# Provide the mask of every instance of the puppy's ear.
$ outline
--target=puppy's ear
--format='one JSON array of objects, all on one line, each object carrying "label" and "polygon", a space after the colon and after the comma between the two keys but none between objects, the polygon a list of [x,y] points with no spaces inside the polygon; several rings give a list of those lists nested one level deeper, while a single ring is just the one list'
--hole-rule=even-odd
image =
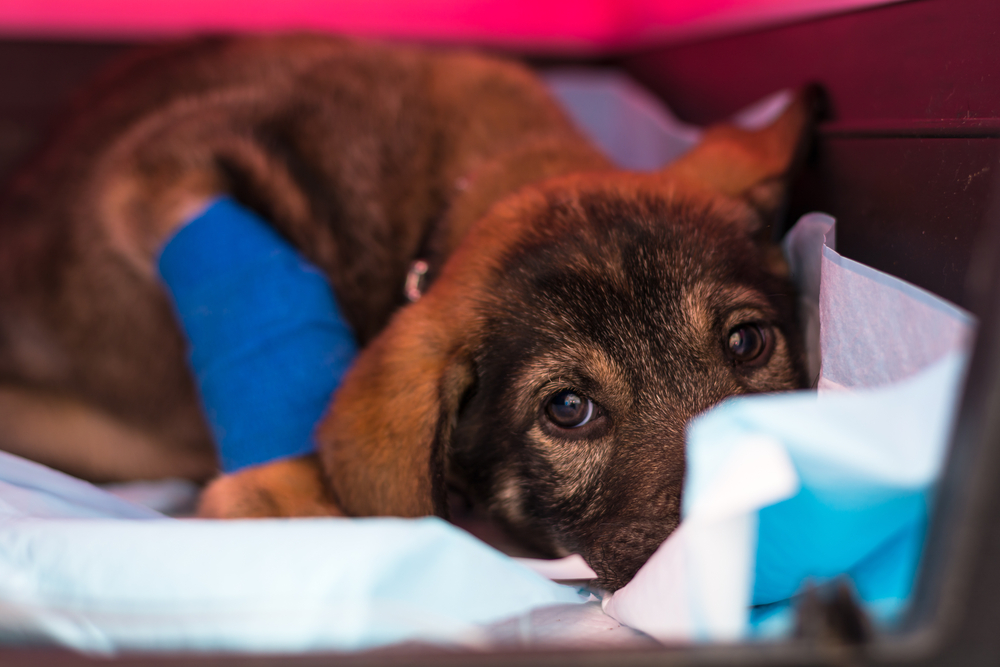
[{"label": "puppy's ear", "polygon": [[805,154],[820,100],[819,90],[815,87],[808,87],[799,91],[782,114],[768,126],[758,130],[747,130],[730,125],[719,125],[708,128],[699,144],[665,169],[662,174],[665,178],[727,197],[744,199],[760,212],[765,221],[770,221],[784,202],[788,178],[793,168]]},{"label": "puppy's ear", "polygon": [[386,515],[412,517],[434,514],[446,517],[445,458],[462,398],[473,382],[474,374],[465,343],[474,335],[465,310],[446,302],[447,290],[430,291],[418,302],[400,311],[387,328],[362,352],[335,395],[331,409],[316,431],[320,454],[331,489],[343,510],[350,516]]}]

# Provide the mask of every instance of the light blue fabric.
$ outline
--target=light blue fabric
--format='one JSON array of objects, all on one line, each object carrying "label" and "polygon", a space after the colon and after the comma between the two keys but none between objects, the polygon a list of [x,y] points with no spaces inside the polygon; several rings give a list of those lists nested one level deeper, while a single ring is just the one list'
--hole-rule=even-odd
[{"label": "light blue fabric", "polygon": [[145,507],[124,501],[99,489],[92,484],[34,462],[0,451],[0,520],[28,517],[41,518],[81,518],[162,519],[163,515]]},{"label": "light blue fabric", "polygon": [[701,128],[681,123],[660,100],[629,77],[615,70],[571,69],[556,69],[543,74],[550,92],[556,97],[578,127],[613,161],[621,168],[643,171],[659,169],[678,157],[696,144],[701,134]]},{"label": "light blue fabric", "polygon": [[328,406],[332,394],[357,353],[357,345],[325,277],[257,215],[228,198],[218,198],[168,240],[159,257],[158,268],[172,298],[177,315],[189,344],[191,365],[199,387],[202,404],[213,433],[223,470],[228,473],[250,465],[313,452],[312,431]]},{"label": "light blue fabric", "polygon": [[475,647],[482,640],[483,626],[547,605],[582,603],[584,599],[575,588],[554,584],[440,519],[320,519],[219,521],[170,519],[115,498],[86,483],[0,452],[0,579],[0,643],[56,645],[94,653],[114,653],[126,650],[283,652],[366,649],[411,640]]},{"label": "light blue fabric", "polygon": [[876,620],[891,624],[905,607],[918,565],[934,486],[943,462],[968,355],[955,351],[924,371],[904,381],[875,389],[817,394],[805,392],[735,399],[726,402],[692,423],[689,433],[689,475],[684,498],[697,496],[736,444],[758,436],[776,439],[787,452],[799,478],[800,490],[792,497],[759,510],[752,598],[753,605],[772,605],[754,612],[750,620],[762,635],[789,629],[788,603],[807,581],[818,583],[845,574]]}]

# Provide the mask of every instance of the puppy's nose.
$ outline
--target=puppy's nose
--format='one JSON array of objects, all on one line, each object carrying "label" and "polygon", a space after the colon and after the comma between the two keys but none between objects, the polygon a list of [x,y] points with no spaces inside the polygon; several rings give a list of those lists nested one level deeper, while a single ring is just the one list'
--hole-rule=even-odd
[{"label": "puppy's nose", "polygon": [[589,549],[585,550],[584,556],[588,563],[599,576],[595,582],[598,586],[612,592],[622,587],[630,581],[639,569],[677,526],[679,517],[660,520],[644,520],[610,525],[608,531],[601,533]]}]

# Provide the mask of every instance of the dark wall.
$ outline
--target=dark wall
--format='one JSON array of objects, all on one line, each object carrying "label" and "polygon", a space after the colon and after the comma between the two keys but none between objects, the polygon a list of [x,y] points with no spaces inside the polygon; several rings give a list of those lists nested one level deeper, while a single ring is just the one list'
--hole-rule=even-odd
[{"label": "dark wall", "polygon": [[762,91],[818,80],[823,82],[832,97],[834,121],[854,124],[877,121],[882,126],[901,120],[934,120],[997,119],[1000,115],[1000,48],[1000,4],[992,0],[916,0],[804,23],[653,51],[622,59],[636,76],[660,92],[677,113],[688,120],[703,122],[717,120],[759,97]]}]

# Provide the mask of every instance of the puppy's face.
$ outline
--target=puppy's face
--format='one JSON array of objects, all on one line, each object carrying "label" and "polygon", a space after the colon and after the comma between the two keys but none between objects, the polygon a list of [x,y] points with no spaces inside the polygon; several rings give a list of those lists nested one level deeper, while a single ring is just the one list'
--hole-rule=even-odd
[{"label": "puppy's face", "polygon": [[684,435],[688,420],[728,396],[802,387],[801,343],[796,332],[792,292],[786,280],[768,271],[768,251],[750,238],[755,219],[750,207],[688,203],[651,194],[623,196],[612,189],[586,194],[550,195],[521,239],[505,252],[479,307],[482,332],[471,363],[475,379],[464,395],[447,460],[451,479],[519,536],[553,555],[580,552],[599,575],[599,584],[613,591],[625,584],[678,523],[684,468]]},{"label": "puppy's face", "polygon": [[802,93],[772,125],[754,132],[723,125],[707,130],[700,145],[661,172],[649,174],[605,173],[570,175],[531,186],[499,202],[471,228],[423,299],[398,313],[383,333],[363,351],[344,381],[318,432],[323,464],[333,493],[348,515],[447,513],[447,481],[487,508],[517,536],[552,554],[580,552],[599,574],[598,584],[613,590],[625,584],[678,523],[684,471],[684,435],[689,419],[729,396],[803,386],[802,345],[795,326],[794,299],[773,245],[759,243],[761,217],[779,204],[789,169],[804,142],[811,116],[809,96]]}]

